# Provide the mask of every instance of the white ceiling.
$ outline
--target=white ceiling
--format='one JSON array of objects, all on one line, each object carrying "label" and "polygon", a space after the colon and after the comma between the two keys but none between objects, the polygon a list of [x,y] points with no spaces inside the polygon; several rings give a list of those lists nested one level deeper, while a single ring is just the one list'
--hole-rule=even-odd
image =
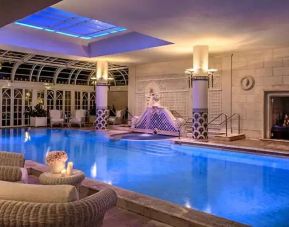
[{"label": "white ceiling", "polygon": [[60,1],[62,0],[20,0],[22,1],[16,0],[1,0],[0,3],[0,27],[6,25],[15,21],[25,16],[47,7]]},{"label": "white ceiling", "polygon": [[[229,0],[97,0],[65,0],[55,5],[55,7],[74,12],[80,15],[90,17],[117,25],[127,27],[129,31],[133,31],[147,35],[173,43],[174,44],[142,50],[135,51],[131,48],[125,48],[112,54],[102,57],[114,62],[137,63],[141,62],[160,61],[175,58],[191,56],[194,45],[202,44],[209,45],[210,51],[214,53],[239,50],[263,48],[268,48],[278,46],[289,46],[289,1],[285,0],[243,0],[239,1]],[[46,39],[62,39],[60,43],[67,42],[72,49],[85,48],[89,47],[90,44],[84,44],[74,40],[61,37],[48,37],[51,35],[42,33],[39,36]],[[114,37],[111,41],[110,45],[119,45],[112,48],[118,50],[123,44]],[[75,57],[72,50],[60,54]],[[57,49],[50,48],[47,52],[57,54]],[[96,50],[100,49],[103,42],[96,45]],[[5,36],[7,27],[2,32],[1,37]],[[35,38],[35,31],[26,31],[26,33],[33,33]],[[9,29],[18,29],[10,25]],[[95,60],[98,58],[93,58],[89,60]],[[134,40],[129,42],[133,44]],[[127,41],[125,45],[129,45]]]}]

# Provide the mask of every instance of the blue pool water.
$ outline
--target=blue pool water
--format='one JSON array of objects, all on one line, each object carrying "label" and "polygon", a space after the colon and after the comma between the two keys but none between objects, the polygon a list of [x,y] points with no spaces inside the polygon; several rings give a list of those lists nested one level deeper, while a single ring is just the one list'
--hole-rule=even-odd
[{"label": "blue pool water", "polygon": [[83,170],[87,176],[107,183],[152,196],[188,207],[247,224],[258,226],[288,226],[289,216],[289,159],[252,155],[241,153],[224,151],[208,148],[176,145],[167,140],[157,141],[110,140],[103,134],[90,131],[68,130],[32,129],[29,134],[20,129],[8,130],[0,130],[1,136],[0,150],[5,150],[23,153],[27,159],[31,159],[43,163],[46,152],[50,150],[66,150],[70,158],[75,164],[76,168]]}]

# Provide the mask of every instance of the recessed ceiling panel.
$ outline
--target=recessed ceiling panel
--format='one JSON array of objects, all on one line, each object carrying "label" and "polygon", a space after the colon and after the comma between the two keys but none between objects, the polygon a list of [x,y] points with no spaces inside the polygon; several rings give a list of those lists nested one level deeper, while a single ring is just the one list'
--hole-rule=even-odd
[{"label": "recessed ceiling panel", "polygon": [[97,20],[91,18],[80,16],[70,12],[51,7],[49,7],[22,19],[18,20],[15,24],[32,28],[46,31],[77,38],[86,39],[87,40],[104,36],[124,31],[126,30],[126,28],[117,26],[110,24]]}]

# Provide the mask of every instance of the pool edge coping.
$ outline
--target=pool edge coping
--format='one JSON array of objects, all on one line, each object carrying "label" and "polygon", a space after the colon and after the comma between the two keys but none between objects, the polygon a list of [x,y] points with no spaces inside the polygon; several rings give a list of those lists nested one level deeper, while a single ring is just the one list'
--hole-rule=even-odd
[{"label": "pool edge coping", "polygon": [[210,142],[190,141],[182,141],[177,138],[174,138],[170,140],[175,144],[182,145],[182,144],[192,146],[197,146],[214,148],[222,150],[234,152],[238,152],[250,154],[263,155],[277,156],[278,157],[289,158],[289,151],[276,150],[260,148],[255,147],[231,145],[225,144],[221,144]]}]

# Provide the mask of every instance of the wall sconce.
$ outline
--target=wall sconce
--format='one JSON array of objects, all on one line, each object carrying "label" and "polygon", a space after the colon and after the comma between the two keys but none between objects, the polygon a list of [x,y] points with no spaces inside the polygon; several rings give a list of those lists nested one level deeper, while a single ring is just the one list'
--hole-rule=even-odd
[{"label": "wall sconce", "polygon": [[209,85],[209,88],[211,83],[211,88],[213,88],[214,84],[214,73],[218,71],[217,69],[209,69],[208,72],[209,82],[208,87]]},{"label": "wall sconce", "polygon": [[189,88],[192,88],[192,80],[193,74],[195,70],[192,68],[188,69],[187,70],[186,68],[185,73],[188,77]]},{"label": "wall sconce", "polygon": [[[214,73],[218,71],[217,69],[208,69],[208,76],[209,78],[208,83],[208,87],[210,87],[210,83],[212,88],[213,88],[214,77]],[[190,68],[185,70],[185,74],[189,76],[189,88],[191,88],[192,84],[191,86],[192,82],[192,78],[195,71],[193,68]]]},{"label": "wall sconce", "polygon": [[48,90],[52,88],[52,84],[48,83],[43,83],[44,86],[46,90]]},{"label": "wall sconce", "polygon": [[103,78],[105,77],[96,78],[98,77],[94,76],[90,78],[91,82],[94,87],[94,90],[96,90],[97,81],[98,82],[107,82],[108,88],[110,91],[110,85],[109,81],[115,80],[114,79],[113,77],[109,77],[106,79]]},{"label": "wall sconce", "polygon": [[91,82],[91,83],[94,87],[94,91],[96,91],[97,78],[98,77],[94,76],[90,78]]}]

